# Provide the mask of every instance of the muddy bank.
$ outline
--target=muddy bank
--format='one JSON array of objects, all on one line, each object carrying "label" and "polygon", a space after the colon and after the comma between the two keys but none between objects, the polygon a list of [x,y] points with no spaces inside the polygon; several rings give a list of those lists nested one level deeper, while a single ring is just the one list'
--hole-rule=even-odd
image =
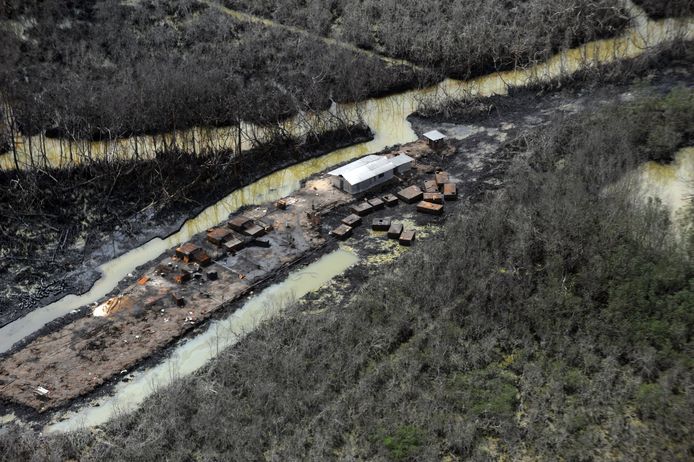
[{"label": "muddy bank", "polygon": [[[662,95],[677,85],[691,86],[691,77],[694,73],[694,52],[690,41],[679,41],[667,46],[659,46],[640,56],[581,70],[571,75],[562,76],[545,82],[540,81],[521,86],[510,86],[506,95],[477,96],[470,98],[443,98],[426,102],[411,116],[436,122],[461,124],[496,123],[507,118],[517,119],[519,115],[541,105],[546,105],[548,98],[565,98],[578,99],[587,98],[606,99],[619,92],[624,92],[636,85],[646,86]],[[625,95],[625,99],[631,99],[630,95]]]},{"label": "muddy bank", "polygon": [[[326,220],[322,227],[309,218],[309,213],[319,213],[328,217],[345,216],[350,213],[342,204],[354,202],[354,198],[334,188],[325,175],[307,182],[305,187],[287,199],[288,210],[277,209],[270,203],[248,210],[243,214],[261,223],[270,223],[273,230],[267,236],[267,248],[247,248],[234,255],[226,255],[205,240],[205,233],[196,236],[190,241],[203,247],[215,262],[184,285],[175,284],[173,280],[183,268],[195,271],[168,252],[120,286],[118,298],[111,299],[105,306],[115,312],[105,319],[87,316],[67,323],[59,328],[54,324],[46,327],[53,331],[40,336],[3,358],[0,368],[0,379],[3,398],[19,406],[17,413],[28,407],[40,412],[66,406],[76,398],[86,395],[108,382],[121,370],[129,370],[156,352],[161,351],[200,322],[204,322],[231,302],[247,294],[260,283],[276,279],[278,271],[308,254],[324,247],[326,234],[333,227],[332,220]],[[413,157],[428,156],[430,150],[422,141],[402,149]],[[407,180],[416,182],[433,167],[423,164]],[[184,306],[176,306],[172,298],[173,293],[185,300]],[[36,393],[40,386],[50,390],[50,396],[42,396]],[[385,187],[392,191],[401,186],[396,182]],[[214,268],[215,278],[208,280],[209,270]],[[426,215],[420,220],[431,221]],[[136,283],[129,282],[140,277]]]},{"label": "muddy bank", "polygon": [[[191,156],[182,152],[167,153],[152,161],[124,162],[113,173],[111,165],[97,164],[73,169],[33,173],[30,179],[17,172],[0,172],[2,183],[9,186],[2,189],[3,201],[24,206],[2,211],[3,221],[0,231],[0,248],[4,257],[0,266],[0,307],[0,327],[36,308],[58,299],[68,293],[82,293],[89,289],[99,275],[94,268],[156,237],[164,237],[179,229],[187,219],[236,189],[273,172],[304,160],[321,156],[336,149],[372,139],[372,135],[366,127],[359,127],[340,133],[333,132],[305,145],[288,144],[262,148],[244,154],[241,159],[225,162],[225,152],[207,156]],[[18,179],[40,183],[32,202],[16,200],[22,191],[12,187]],[[163,183],[154,187],[150,184],[154,176]]]},{"label": "muddy bank", "polygon": [[[442,157],[434,153],[426,153],[419,158],[422,169],[441,167],[447,169],[458,186],[461,196],[460,200],[447,206],[447,214],[465,213],[466,209],[479,203],[490,193],[502,186],[501,177],[510,159],[507,154],[500,157],[501,148],[514,140],[521,131],[547,123],[563,113],[570,114],[593,109],[603,104],[629,99],[633,88],[616,89],[612,87],[611,92],[578,96],[569,92],[539,95],[536,103],[522,111],[502,113],[480,124],[465,124],[443,123],[416,117],[409,118],[417,134],[436,127],[452,137],[450,142],[457,150],[456,156]],[[354,237],[346,242],[373,266],[372,270],[377,271],[376,266],[397,256],[393,243],[383,235],[370,231],[366,225],[356,229]],[[435,235],[437,227],[444,219],[427,217],[416,213],[411,208],[386,209],[368,217],[366,222],[375,217],[389,216],[418,227],[423,238],[428,233]],[[336,225],[348,211],[344,208],[337,208],[325,215],[323,224],[324,232]],[[350,276],[357,283],[365,281],[369,276],[369,271],[350,272]],[[379,192],[392,191],[403,185],[392,185]],[[429,174],[422,170],[422,175],[417,181]],[[395,151],[408,148],[399,146]]]}]

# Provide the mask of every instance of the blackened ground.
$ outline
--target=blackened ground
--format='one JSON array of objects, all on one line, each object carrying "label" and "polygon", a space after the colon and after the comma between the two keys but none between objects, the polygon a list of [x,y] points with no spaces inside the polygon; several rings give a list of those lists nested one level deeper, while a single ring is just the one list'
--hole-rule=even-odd
[{"label": "blackened ground", "polygon": [[670,17],[686,17],[694,15],[694,3],[690,0],[633,0],[633,2],[642,8],[651,18],[660,19]]},{"label": "blackened ground", "polygon": [[[236,189],[272,172],[303,160],[322,155],[335,149],[370,139],[371,133],[366,127],[352,127],[348,130],[327,133],[303,146],[288,140],[260,147],[231,161],[231,153],[225,152],[194,156],[178,151],[161,153],[155,160],[122,162],[118,164],[97,163],[68,170],[57,169],[45,172],[0,172],[0,202],[10,206],[0,210],[0,249],[3,257],[0,263],[0,327],[38,307],[60,298],[67,293],[81,293],[89,289],[99,276],[94,267],[156,237],[165,237],[177,230],[184,221]],[[104,244],[110,244],[114,252],[103,252]],[[89,268],[80,265],[89,260]]]},{"label": "blackened ground", "polygon": [[[692,261],[664,239],[671,224],[658,206],[640,207],[606,186],[641,162],[637,135],[642,129],[633,109],[661,113],[647,87],[612,87],[598,95],[572,91],[538,95],[522,116],[512,113],[472,125],[450,123],[441,127],[459,148],[455,161],[445,166],[456,178],[480,183],[479,201],[463,196],[437,239],[419,245],[394,263],[365,271],[362,265],[275,321],[265,324],[201,372],[156,393],[138,412],[115,420],[100,429],[46,438],[12,429],[0,436],[0,455],[9,460],[40,458],[99,460],[275,459],[280,460],[410,460],[567,459],[690,460],[692,427],[691,306]],[[502,177],[476,178],[486,170],[484,159],[501,162]],[[442,123],[412,118],[417,132]],[[678,89],[662,98],[677,104]],[[354,240],[373,240],[363,230]]]}]

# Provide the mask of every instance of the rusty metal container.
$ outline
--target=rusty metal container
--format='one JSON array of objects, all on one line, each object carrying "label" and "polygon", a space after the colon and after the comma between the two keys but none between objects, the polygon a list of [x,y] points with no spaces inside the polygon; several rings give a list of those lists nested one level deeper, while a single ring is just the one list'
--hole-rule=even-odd
[{"label": "rusty metal container", "polygon": [[403,231],[399,238],[399,243],[404,246],[410,246],[414,243],[415,237],[415,231],[413,230],[405,230],[407,231]]},{"label": "rusty metal container", "polygon": [[436,204],[431,202],[421,201],[417,206],[417,211],[421,213],[429,214],[434,215],[442,215],[443,213],[444,206],[440,204]]},{"label": "rusty metal container", "polygon": [[336,228],[331,231],[331,234],[337,238],[342,240],[346,239],[352,235],[352,231],[354,230],[350,227],[344,224],[342,224]]},{"label": "rusty metal container", "polygon": [[399,200],[398,200],[397,196],[396,196],[392,194],[387,194],[382,197],[382,199],[387,206],[392,207],[398,205]]},{"label": "rusty metal container", "polygon": [[347,226],[354,227],[362,224],[362,218],[359,216],[355,214],[351,214],[340,221]]},{"label": "rusty metal container", "polygon": [[388,230],[388,238],[395,239],[399,239],[404,229],[404,228],[403,224],[399,223],[392,223],[389,229]]},{"label": "rusty metal container", "polygon": [[389,218],[375,218],[372,222],[372,229],[376,231],[387,231],[390,227],[391,223],[391,219]]},{"label": "rusty metal container", "polygon": [[443,187],[443,192],[445,200],[449,201],[450,200],[457,200],[458,197],[457,188],[456,184],[450,183],[446,183]]},{"label": "rusty metal container", "polygon": [[415,185],[413,185],[398,192],[397,195],[398,198],[409,204],[411,204],[421,200],[423,196],[423,193],[419,187]]}]

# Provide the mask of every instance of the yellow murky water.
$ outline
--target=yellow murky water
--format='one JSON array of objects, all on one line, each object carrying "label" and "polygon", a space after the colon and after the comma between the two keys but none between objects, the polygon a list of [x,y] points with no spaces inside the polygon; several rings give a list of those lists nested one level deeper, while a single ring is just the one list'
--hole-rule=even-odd
[{"label": "yellow murky water", "polygon": [[[466,82],[448,79],[433,87],[351,104],[334,105],[330,111],[351,118],[361,117],[375,133],[374,140],[330,153],[277,172],[231,194],[185,223],[179,231],[166,239],[155,239],[101,266],[102,277],[89,292],[81,296],[70,295],[0,329],[0,352],[54,319],[82,306],[101,299],[135,268],[153,259],[168,249],[188,240],[194,235],[226,219],[228,215],[243,206],[271,201],[285,196],[297,189],[302,179],[342,162],[381,150],[387,146],[415,141],[416,136],[406,118],[424,100],[434,97],[460,97],[474,95],[506,94],[510,86],[520,86],[536,81],[543,81],[574,72],[586,67],[639,56],[649,48],[679,37],[694,39],[694,20],[648,21],[640,12],[633,28],[621,37],[593,42],[560,54],[543,64],[524,70],[499,73]],[[253,328],[260,321],[281,311],[283,300],[304,295],[341,272],[356,261],[354,254],[341,250],[295,274],[283,283],[268,289],[225,321],[213,324],[206,333],[187,342],[179,348],[173,358],[135,378],[133,382],[119,384],[113,397],[102,400],[104,405],[68,414],[68,420],[49,427],[48,431],[62,431],[82,425],[95,425],[106,421],[117,410],[133,409],[152,391],[153,383],[162,385],[181,375],[188,374],[200,367],[222,348],[236,343],[244,332]],[[39,146],[51,165],[58,166],[101,158],[148,158],[165,145],[175,145],[196,153],[206,149],[235,149],[238,131],[233,127],[207,129],[197,128],[166,135],[137,137],[107,142],[75,142],[34,138],[19,140],[16,147],[21,166],[31,164],[27,145]],[[652,164],[645,165],[641,174],[644,194],[656,195],[674,210],[681,209],[692,189],[694,155],[691,149],[682,152],[671,166]],[[299,137],[325,118],[321,115],[303,114],[285,122],[284,129]],[[262,140],[266,130],[246,124],[241,127],[244,134],[243,149],[250,147],[253,137]],[[0,155],[0,168],[14,168],[14,161],[11,155]]]},{"label": "yellow murky water", "polygon": [[248,299],[244,306],[224,320],[212,323],[205,332],[187,341],[175,349],[172,356],[157,366],[135,375],[132,381],[118,384],[112,396],[99,400],[99,406],[90,405],[78,411],[68,413],[63,421],[46,427],[47,432],[64,431],[97,425],[105,422],[117,412],[125,412],[134,409],[157,388],[165,386],[178,377],[190,375],[216,356],[224,349],[235,344],[247,333],[253,330],[261,323],[277,315],[290,303],[319,288],[336,276],[342,273],[359,260],[356,255],[344,249],[340,249],[323,257],[314,263],[290,274],[284,282],[272,286],[264,290],[257,296]]},{"label": "yellow murky water", "polygon": [[[477,95],[505,94],[510,86],[521,86],[531,82],[551,79],[564,74],[570,74],[584,67],[640,55],[650,46],[658,45],[676,37],[694,38],[694,20],[677,20],[649,21],[641,19],[623,37],[593,42],[560,54],[541,65],[522,70],[498,73],[469,81],[446,80],[433,87],[360,102],[332,106],[331,112],[347,118],[362,117],[376,135],[371,141],[335,151],[327,155],[292,166],[265,177],[231,194],[186,222],[178,232],[165,239],[155,239],[98,267],[102,276],[88,292],[82,295],[69,295],[58,301],[35,311],[0,329],[0,353],[8,350],[12,345],[49,322],[85,305],[98,301],[114,288],[117,283],[138,267],[155,258],[168,249],[188,240],[194,235],[225,220],[229,214],[243,206],[273,201],[289,194],[298,188],[301,180],[342,162],[381,150],[388,146],[414,141],[417,137],[406,118],[416,109],[421,101],[434,97],[458,97]],[[52,165],[63,165],[69,152],[88,152],[88,158],[150,156],[165,143],[193,147],[198,151],[207,146],[232,148],[237,134],[234,128],[196,129],[166,135],[137,137],[109,142],[70,142],[63,140],[32,138],[31,144],[44,143],[46,156]],[[285,130],[295,134],[304,133],[322,117],[314,114],[303,114],[284,123]],[[264,129],[246,125],[243,132],[254,135],[245,139],[247,146],[253,137],[262,138]],[[27,140],[22,140],[17,147],[23,162],[27,163]],[[0,156],[0,166],[9,167],[13,165],[12,156]]]},{"label": "yellow murky water", "polygon": [[681,223],[683,213],[691,206],[694,196],[694,147],[689,147],[678,152],[673,163],[665,165],[654,162],[649,162],[643,166],[638,174],[638,194],[645,199],[652,198],[657,198],[670,210],[672,222],[677,225]]},{"label": "yellow murky water", "polygon": [[[377,140],[366,146],[361,145],[353,148],[349,157],[355,157],[366,152],[379,150],[388,145],[412,141],[414,136],[405,118],[416,109],[420,101],[433,97],[460,97],[474,95],[506,94],[510,86],[520,86],[537,81],[545,81],[563,75],[569,75],[584,68],[639,56],[651,48],[677,38],[694,39],[694,19],[669,19],[650,22],[640,15],[632,27],[620,37],[591,42],[580,47],[562,52],[546,62],[526,69],[497,73],[468,81],[448,79],[430,88],[409,91],[401,94],[354,103],[334,105],[329,111],[352,120],[361,117],[377,135]],[[29,146],[34,154],[33,164],[41,165],[44,157],[51,166],[62,166],[97,159],[151,158],[157,150],[174,145],[193,152],[235,148],[238,132],[236,127],[196,128],[155,136],[141,136],[117,140],[93,142],[50,139],[39,136],[19,139],[15,145],[19,166],[32,166]],[[282,124],[283,129],[297,137],[305,136],[312,127],[320,126],[330,119],[326,114],[308,114],[299,114]],[[242,124],[242,149],[249,149],[252,140],[264,141],[268,136],[268,129],[248,124]],[[14,169],[14,157],[9,153],[0,155],[0,168]]]}]

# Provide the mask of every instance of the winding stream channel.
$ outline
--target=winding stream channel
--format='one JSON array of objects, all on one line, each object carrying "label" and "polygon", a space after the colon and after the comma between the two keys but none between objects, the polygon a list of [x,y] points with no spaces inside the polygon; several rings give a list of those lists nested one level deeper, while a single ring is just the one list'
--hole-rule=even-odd
[{"label": "winding stream channel", "polygon": [[[433,87],[360,102],[333,106],[331,110],[361,116],[375,134],[373,140],[329,153],[276,172],[232,193],[184,223],[180,230],[165,239],[156,238],[100,266],[101,277],[88,292],[81,295],[69,295],[56,302],[36,310],[0,329],[0,353],[7,351],[17,342],[54,320],[100,299],[115,288],[120,281],[138,267],[212,226],[221,222],[240,207],[272,201],[288,195],[299,188],[301,180],[345,161],[381,150],[388,146],[414,141],[417,137],[406,118],[421,102],[430,98],[460,97],[478,95],[506,94],[509,87],[553,79],[561,75],[569,75],[583,68],[639,56],[650,48],[680,37],[694,40],[694,20],[676,20],[650,21],[641,16],[625,34],[616,38],[597,41],[560,53],[545,63],[527,69],[497,73],[468,81],[447,79]],[[303,269],[295,272],[283,283],[268,288],[224,321],[212,323],[206,332],[181,344],[166,361],[138,376],[131,382],[118,384],[112,397],[103,399],[104,404],[97,407],[90,406],[69,415],[67,420],[51,426],[48,430],[64,430],[81,425],[96,425],[108,419],[116,409],[128,410],[138,405],[153,389],[153,384],[166,384],[174,376],[190,374],[216,355],[217,349],[233,344],[259,321],[280,311],[282,303],[277,301],[293,296],[300,297],[318,288],[356,262],[356,256],[339,249]],[[79,152],[88,150],[95,156],[142,157],[162,144],[162,137],[142,137],[106,142],[74,142],[63,140],[45,139],[45,150],[50,163],[60,166],[66,151]],[[233,146],[228,129],[197,129],[166,135],[168,142],[186,146],[207,140],[216,147]],[[694,168],[694,153],[688,149],[673,167],[665,166],[661,169],[672,169],[677,173],[653,172],[656,167],[646,168],[647,175],[657,175],[659,188],[667,177],[681,178],[681,168]],[[295,133],[300,133],[308,115],[300,115],[288,124]],[[0,167],[10,168],[14,165],[10,154],[0,155]],[[25,163],[28,155],[24,148],[30,140],[21,140],[16,146]],[[220,330],[229,334],[219,336]]]}]

